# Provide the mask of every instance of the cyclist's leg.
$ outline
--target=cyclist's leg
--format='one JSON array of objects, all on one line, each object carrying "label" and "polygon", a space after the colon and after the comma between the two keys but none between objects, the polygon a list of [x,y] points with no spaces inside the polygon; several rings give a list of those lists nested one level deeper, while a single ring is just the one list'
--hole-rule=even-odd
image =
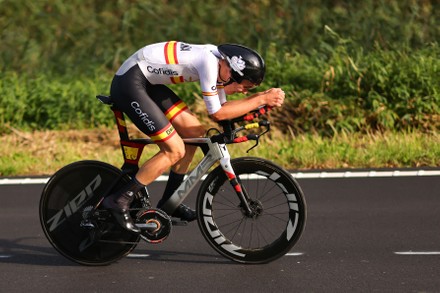
[{"label": "cyclist's leg", "polygon": [[[188,138],[203,137],[206,131],[202,125],[197,117],[190,111],[186,110],[181,113],[173,120],[173,125],[179,134],[183,138]],[[178,163],[173,166],[172,170],[177,173],[182,174],[186,173],[191,163],[197,148],[196,146],[186,145],[185,155]]]},{"label": "cyclist's leg", "polygon": [[164,142],[157,142],[158,147],[159,145],[160,151],[155,155],[146,161],[140,168],[136,176],[140,182],[146,185],[151,183],[174,164],[181,159],[184,155],[184,145],[182,140],[178,134],[174,135],[168,140]]},{"label": "cyclist's leg", "polygon": [[147,81],[137,65],[128,70],[124,75],[119,76],[115,76],[112,83],[111,92],[112,97],[116,106],[126,114],[140,130],[156,141],[160,149],[158,153],[142,165],[132,182],[116,193],[106,198],[103,203],[104,207],[111,209],[113,214],[120,225],[129,230],[136,233],[140,232],[133,222],[131,218],[128,210],[134,196],[139,190],[153,181],[168,168],[179,160],[184,156],[184,145],[182,140],[176,132],[161,109],[150,97],[148,93],[149,89],[155,87]]},{"label": "cyclist's leg", "polygon": [[160,149],[158,153],[144,163],[139,169],[136,175],[129,184],[125,186],[119,191],[107,197],[104,201],[104,206],[111,209],[116,219],[122,227],[138,234],[140,231],[134,224],[129,214],[129,208],[135,194],[142,188],[152,182],[175,163],[183,156],[184,148],[182,139],[176,134],[165,142],[157,143]]},{"label": "cyclist's leg", "polygon": [[[150,89],[149,93],[152,98],[161,108],[180,136],[184,138],[191,137],[203,137],[205,130],[196,116],[189,110],[184,102],[172,91],[168,87],[161,85],[157,85]],[[196,151],[197,147],[188,145],[185,145],[185,156],[175,164],[172,167],[167,184],[162,197],[157,206],[159,208],[167,201],[182,182]],[[187,221],[192,221],[196,219],[196,215],[195,211],[186,206],[181,204],[172,215]]]},{"label": "cyclist's leg", "polygon": [[[169,174],[169,178],[161,200],[158,202],[157,207],[161,208],[172,195],[182,182],[197,149],[197,146],[185,145],[185,156],[175,164],[173,165]],[[173,121],[173,125],[179,134],[183,137],[202,137],[205,132],[204,128],[194,114],[192,114],[189,110],[185,110],[176,117]],[[196,219],[197,215],[195,211],[183,204],[181,204],[172,215],[173,216],[186,221],[192,221]]]},{"label": "cyclist's leg", "polygon": [[[149,83],[137,65],[135,65],[122,76],[116,76],[112,82],[111,95],[116,106],[125,113],[136,126],[144,133],[154,140],[160,149],[158,153],[142,165],[139,171],[136,175],[137,180],[143,184],[147,185],[152,182],[165,171],[182,158],[185,153],[185,147],[183,141],[170,122],[170,117],[172,118],[185,109],[186,105],[167,87],[163,85],[153,85]],[[173,115],[166,113],[172,106],[176,109]],[[178,106],[175,101],[181,102]],[[149,171],[146,167],[151,167]]]}]

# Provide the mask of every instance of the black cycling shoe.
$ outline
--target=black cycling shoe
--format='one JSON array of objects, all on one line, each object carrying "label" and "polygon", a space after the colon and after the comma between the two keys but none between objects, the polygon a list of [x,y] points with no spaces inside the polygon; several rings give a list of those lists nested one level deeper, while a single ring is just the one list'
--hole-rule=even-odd
[{"label": "black cycling shoe", "polygon": [[193,210],[187,206],[183,204],[180,204],[176,209],[171,216],[174,217],[179,218],[184,221],[190,222],[195,220],[197,217],[196,211]]},{"label": "black cycling shoe", "polygon": [[133,199],[134,194],[130,191],[127,191],[119,195],[117,194],[113,194],[105,198],[102,203],[103,207],[108,209],[112,214],[115,219],[120,226],[129,231],[136,234],[138,234],[142,231],[136,226],[131,217],[128,209]]},{"label": "black cycling shoe", "polygon": [[115,219],[121,227],[135,234],[138,234],[142,231],[135,224],[132,219],[129,212],[126,210],[116,210],[110,209],[110,211]]}]

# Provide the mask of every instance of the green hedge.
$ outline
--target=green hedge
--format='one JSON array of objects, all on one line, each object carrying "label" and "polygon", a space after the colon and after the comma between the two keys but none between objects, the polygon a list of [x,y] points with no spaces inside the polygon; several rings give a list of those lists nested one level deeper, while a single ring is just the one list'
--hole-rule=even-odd
[{"label": "green hedge", "polygon": [[[140,47],[151,42],[175,39],[198,43],[238,42],[261,50],[268,66],[268,74],[262,89],[274,86],[283,87],[288,93],[288,100],[282,111],[275,114],[277,122],[289,126],[282,128],[295,132],[317,132],[328,136],[340,131],[355,131],[417,129],[433,131],[439,130],[440,80],[440,50],[437,42],[440,38],[440,2],[433,0],[416,1],[412,0],[367,0],[363,1],[333,0],[302,1],[298,0],[228,0],[220,2],[212,0],[164,1],[154,2],[136,0],[44,1],[4,0],[0,6],[0,69],[0,120],[3,130],[11,126],[28,129],[80,128],[113,123],[110,112],[97,102],[94,96],[99,93],[107,93],[112,75],[124,59]],[[198,86],[194,83],[176,87],[177,91],[190,105],[199,94]]]},{"label": "green hedge", "polygon": [[0,84],[0,98],[1,104],[8,106],[0,108],[0,123],[4,126],[10,125],[17,128],[32,129],[53,129],[70,127],[75,128],[93,127],[99,124],[107,124],[111,121],[111,111],[105,111],[103,107],[94,96],[99,93],[107,93],[109,88],[108,80],[103,81],[100,77],[95,79],[77,77],[57,76],[55,77],[49,74],[42,74],[37,77],[29,77],[27,74],[19,75],[13,72],[1,73]]},{"label": "green hedge", "polygon": [[285,53],[281,59],[278,52],[272,50],[270,56],[271,64],[268,75],[271,79],[265,83],[290,90],[289,102],[282,122],[296,132],[312,131],[331,135],[336,131],[402,130],[411,129],[420,129],[426,131],[436,131],[440,128],[440,48],[436,42],[419,50],[403,48],[399,51],[375,50],[367,53],[349,41],[336,37],[338,44],[332,47],[328,46],[305,55],[297,53]]},{"label": "green hedge", "polygon": [[[327,48],[325,53],[317,51],[309,55],[292,52],[279,51],[275,45],[270,48],[266,58],[268,65],[267,79],[260,89],[272,87],[282,87],[287,93],[287,100],[283,110],[275,114],[277,123],[281,123],[294,132],[316,132],[326,135],[331,135],[339,131],[353,132],[357,131],[419,129],[425,131],[434,131],[440,127],[440,58],[440,49],[438,45],[432,45],[421,50],[403,51],[373,51],[367,54],[351,49],[345,44],[339,44],[332,48]],[[0,108],[0,124],[29,129],[81,128],[112,124],[111,112],[95,99],[95,95],[101,93],[107,94],[112,73],[103,74],[97,71],[93,76],[55,76],[48,73],[33,78],[26,74],[20,75],[14,72],[0,72],[0,103],[8,106]],[[196,96],[200,96],[197,82],[172,87],[187,103],[192,104]]]}]

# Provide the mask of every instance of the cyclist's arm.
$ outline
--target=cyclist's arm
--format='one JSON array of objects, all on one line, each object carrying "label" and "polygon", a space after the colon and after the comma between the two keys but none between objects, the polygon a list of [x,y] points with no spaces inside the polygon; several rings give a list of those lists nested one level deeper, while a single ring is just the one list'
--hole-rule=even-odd
[{"label": "cyclist's arm", "polygon": [[219,121],[223,120],[236,118],[245,114],[263,105],[266,105],[272,107],[279,107],[283,104],[284,98],[284,92],[279,88],[273,88],[266,91],[257,93],[242,99],[229,101],[223,104],[219,110],[209,116],[215,121]]}]

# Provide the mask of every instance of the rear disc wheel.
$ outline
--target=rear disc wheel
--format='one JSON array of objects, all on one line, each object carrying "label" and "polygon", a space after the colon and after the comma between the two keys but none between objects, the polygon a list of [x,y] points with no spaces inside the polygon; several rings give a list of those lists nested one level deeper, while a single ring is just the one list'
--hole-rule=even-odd
[{"label": "rear disc wheel", "polygon": [[123,176],[121,170],[111,165],[96,161],[80,161],[63,167],[52,176],[44,188],[40,201],[39,210],[41,226],[47,238],[54,248],[61,254],[72,261],[85,265],[107,265],[125,256],[136,247],[140,237],[125,230],[112,220],[100,222],[95,222],[95,227],[82,227],[81,223],[92,207],[96,205],[102,196],[111,192],[110,187],[113,186],[112,190],[116,190],[129,181],[129,176]]}]

